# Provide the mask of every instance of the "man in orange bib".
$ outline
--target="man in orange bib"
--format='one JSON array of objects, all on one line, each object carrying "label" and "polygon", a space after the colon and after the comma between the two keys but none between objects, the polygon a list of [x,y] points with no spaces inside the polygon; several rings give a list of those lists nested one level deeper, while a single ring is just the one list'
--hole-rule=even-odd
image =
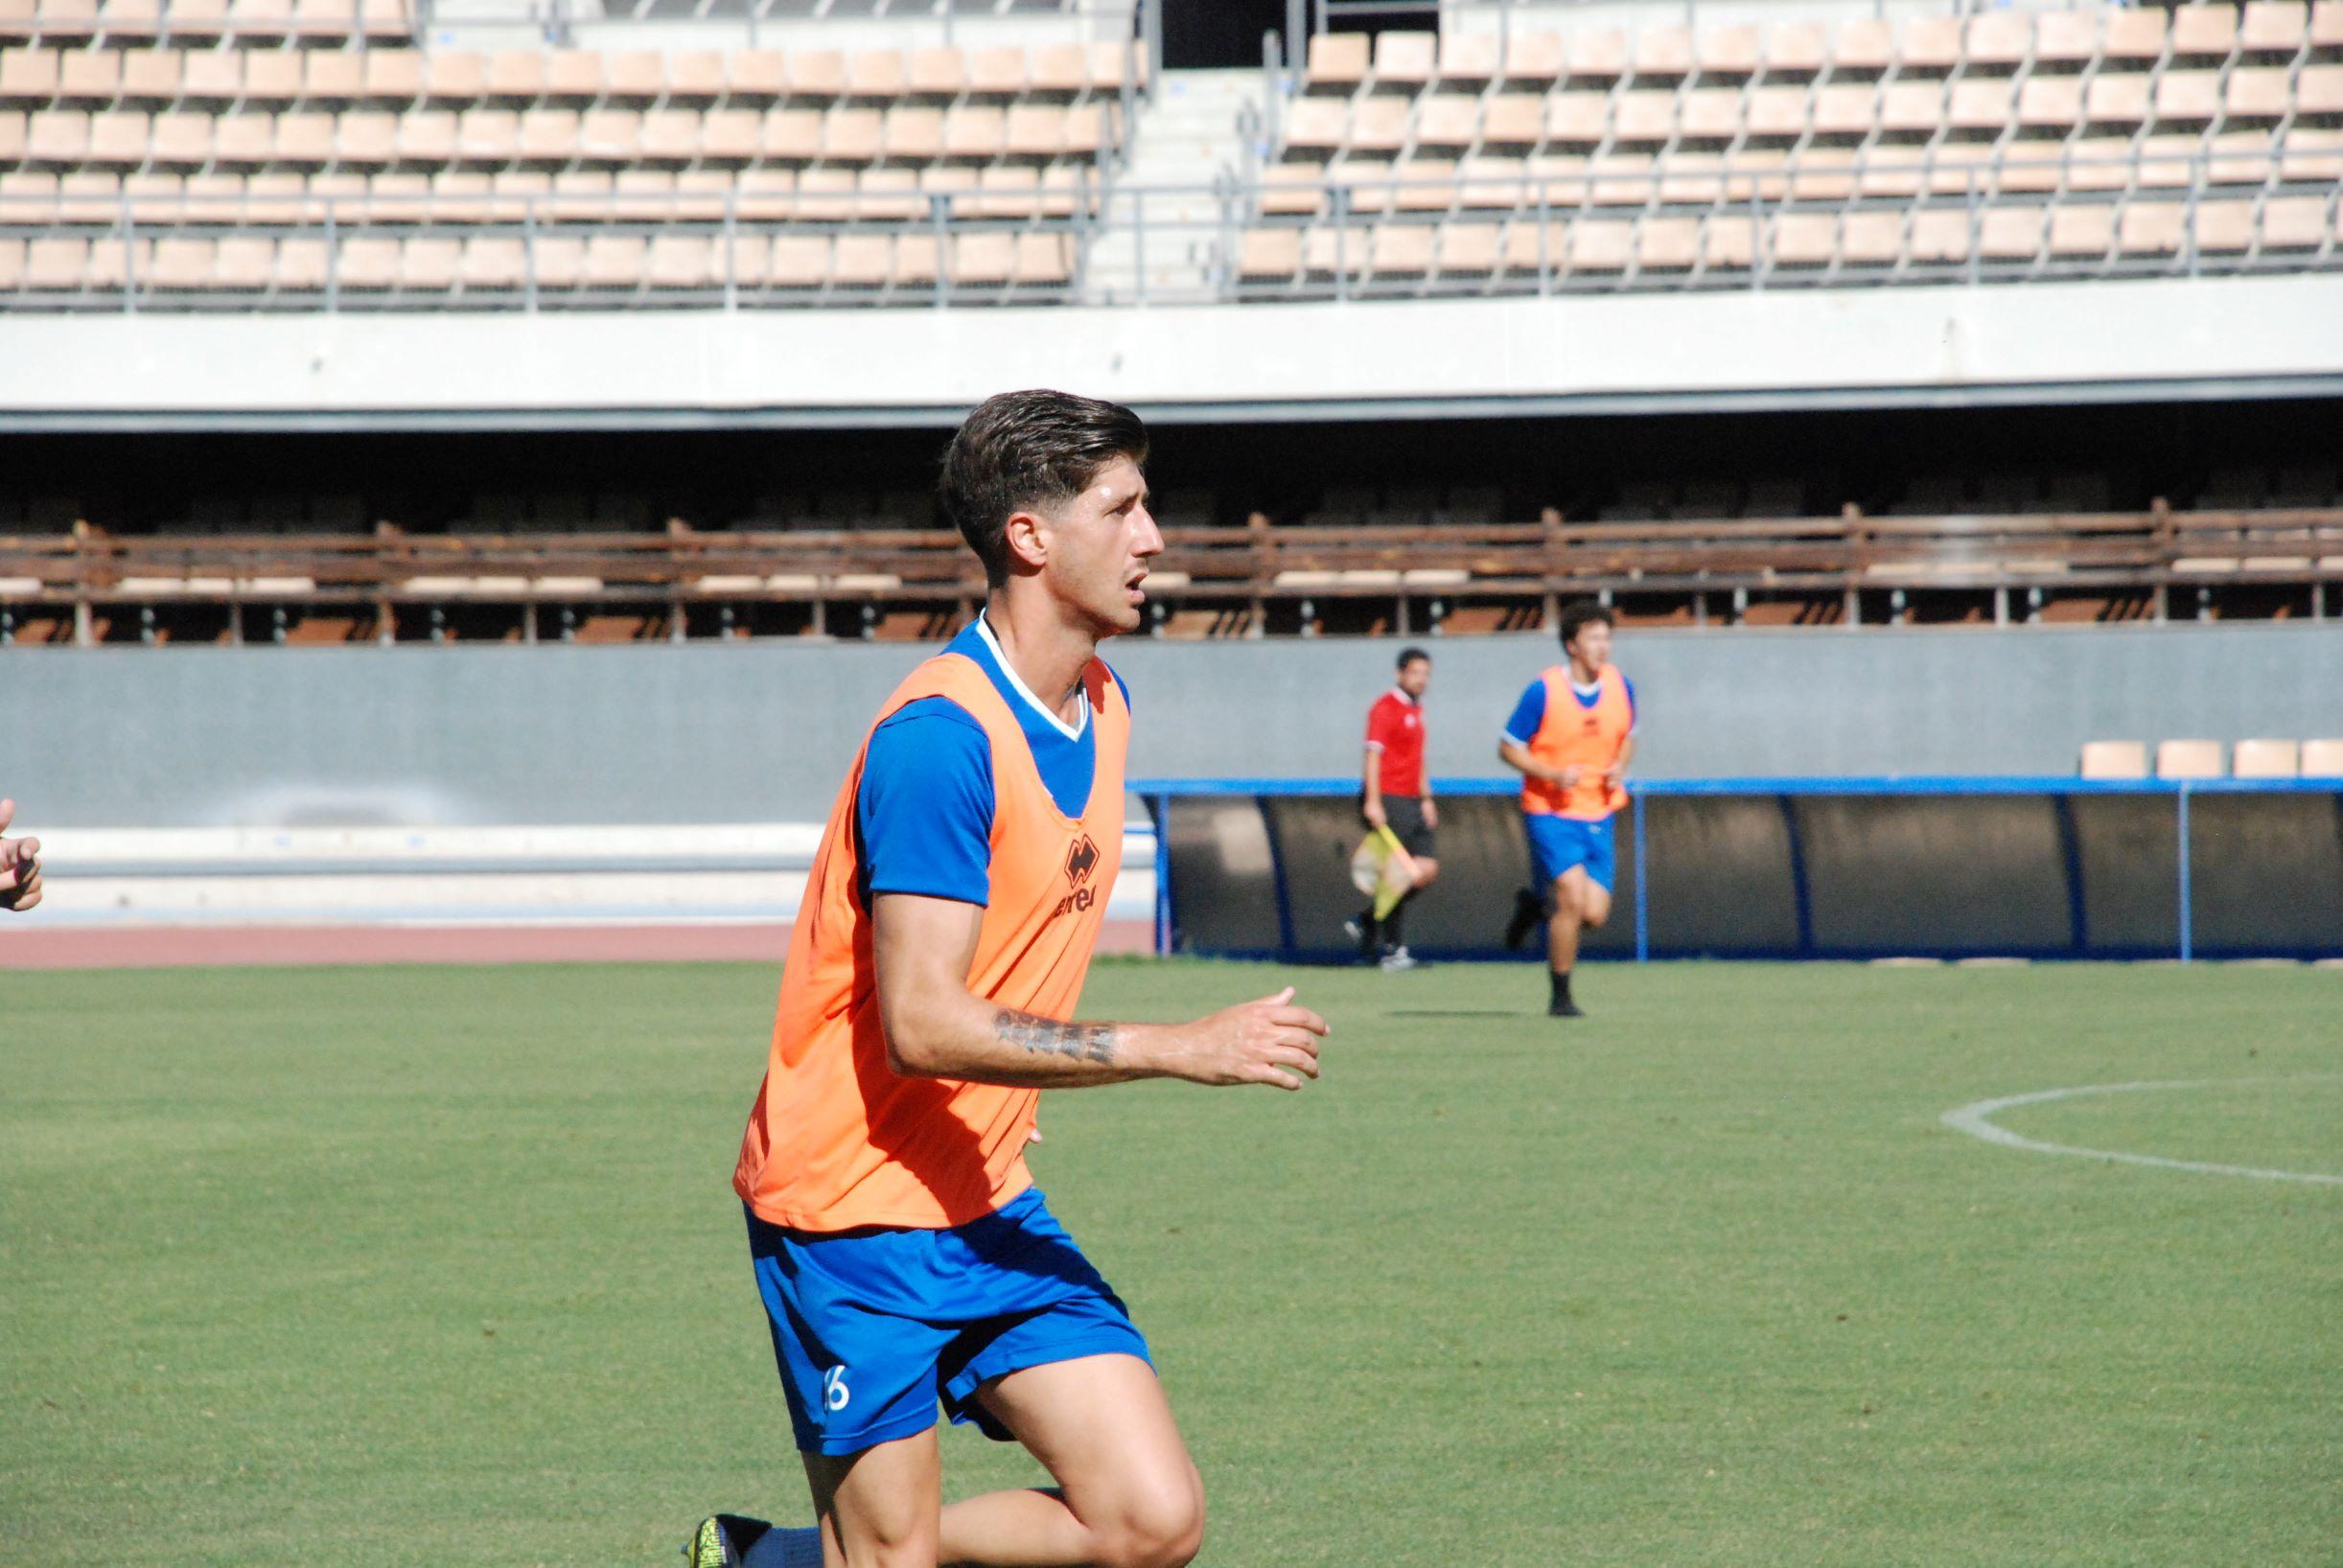
[{"label": "man in orange bib", "polygon": [[1564,611],[1559,629],[1567,662],[1544,670],[1523,692],[1499,742],[1499,756],[1524,776],[1520,799],[1532,865],[1532,888],[1519,895],[1505,942],[1518,948],[1542,917],[1547,928],[1550,982],[1548,1013],[1558,1017],[1583,1017],[1571,995],[1571,979],[1581,928],[1602,926],[1611,911],[1615,864],[1612,817],[1628,802],[1623,778],[1635,749],[1635,698],[1633,685],[1610,661],[1613,617],[1598,604],[1578,602]]},{"label": "man in orange bib", "polygon": [[[1127,408],[1038,390],[993,397],[969,415],[944,454],[940,499],[986,569],[988,599],[981,617],[887,699],[842,788],[809,875],[781,982],[768,1072],[750,1118],[732,1185],[746,1207],[753,1262],[818,1524],[792,1530],[728,1513],[707,1518],[684,1550],[693,1568],[935,1568],[938,1563],[1185,1565],[1202,1540],[1202,1488],[1137,1330],[1115,1295],[1051,1214],[1025,1164],[1039,1091],[1161,1077],[1296,1089],[1315,1075],[1324,1022],[1284,992],[1181,1026],[1071,1022],[1120,861],[1130,701],[1096,645],[1142,624],[1143,580],[1163,541],[1146,505],[1146,429]],[[1058,1484],[941,1505],[938,1401],[953,1418],[1030,1448]]]}]

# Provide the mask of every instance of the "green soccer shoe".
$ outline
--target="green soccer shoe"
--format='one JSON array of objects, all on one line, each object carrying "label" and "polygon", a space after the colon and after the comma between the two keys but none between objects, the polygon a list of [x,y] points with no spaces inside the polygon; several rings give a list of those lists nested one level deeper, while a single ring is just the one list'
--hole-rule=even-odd
[{"label": "green soccer shoe", "polygon": [[681,1549],[689,1568],[740,1568],[747,1552],[773,1528],[768,1522],[735,1515],[720,1514],[708,1517]]}]

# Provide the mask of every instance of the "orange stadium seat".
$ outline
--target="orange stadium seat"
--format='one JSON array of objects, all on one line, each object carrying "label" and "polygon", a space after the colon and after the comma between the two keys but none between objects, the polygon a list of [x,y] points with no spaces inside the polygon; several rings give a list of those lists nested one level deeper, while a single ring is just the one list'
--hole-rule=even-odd
[{"label": "orange stadium seat", "polygon": [[2223,749],[2219,742],[2208,740],[2164,740],[2155,748],[2155,773],[2158,778],[2169,780],[2196,780],[2216,779],[2224,776]]},{"label": "orange stadium seat", "polygon": [[2292,778],[2302,775],[2302,743],[2292,739],[2241,739],[2236,745],[2233,756],[2233,776],[2243,779]]},{"label": "orange stadium seat", "polygon": [[2082,778],[2092,780],[2139,780],[2148,777],[2148,749],[2141,741],[2099,740],[2085,743],[2082,747],[2078,772]]}]

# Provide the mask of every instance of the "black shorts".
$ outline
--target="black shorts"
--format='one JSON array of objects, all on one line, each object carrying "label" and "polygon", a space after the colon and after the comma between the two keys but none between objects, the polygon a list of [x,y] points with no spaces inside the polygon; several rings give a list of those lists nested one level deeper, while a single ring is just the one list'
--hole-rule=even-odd
[{"label": "black shorts", "polygon": [[1385,795],[1381,798],[1388,825],[1410,856],[1436,859],[1436,829],[1426,822],[1423,800],[1419,797]]}]

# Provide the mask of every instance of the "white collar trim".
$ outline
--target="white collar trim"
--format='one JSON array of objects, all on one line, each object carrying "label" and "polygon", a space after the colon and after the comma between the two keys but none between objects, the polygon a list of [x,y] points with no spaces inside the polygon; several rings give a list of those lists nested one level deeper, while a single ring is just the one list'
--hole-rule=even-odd
[{"label": "white collar trim", "polygon": [[978,635],[989,651],[1002,673],[1015,693],[1033,710],[1069,740],[1079,740],[1086,731],[1089,710],[1086,688],[1077,688],[1078,713],[1075,723],[1067,724],[1054,708],[1040,701],[1027,686],[1005,656],[984,614],[980,612],[974,624]]},{"label": "white collar trim", "polygon": [[1389,693],[1409,706],[1420,706],[1418,700],[1411,696],[1402,688],[1395,685]]}]

